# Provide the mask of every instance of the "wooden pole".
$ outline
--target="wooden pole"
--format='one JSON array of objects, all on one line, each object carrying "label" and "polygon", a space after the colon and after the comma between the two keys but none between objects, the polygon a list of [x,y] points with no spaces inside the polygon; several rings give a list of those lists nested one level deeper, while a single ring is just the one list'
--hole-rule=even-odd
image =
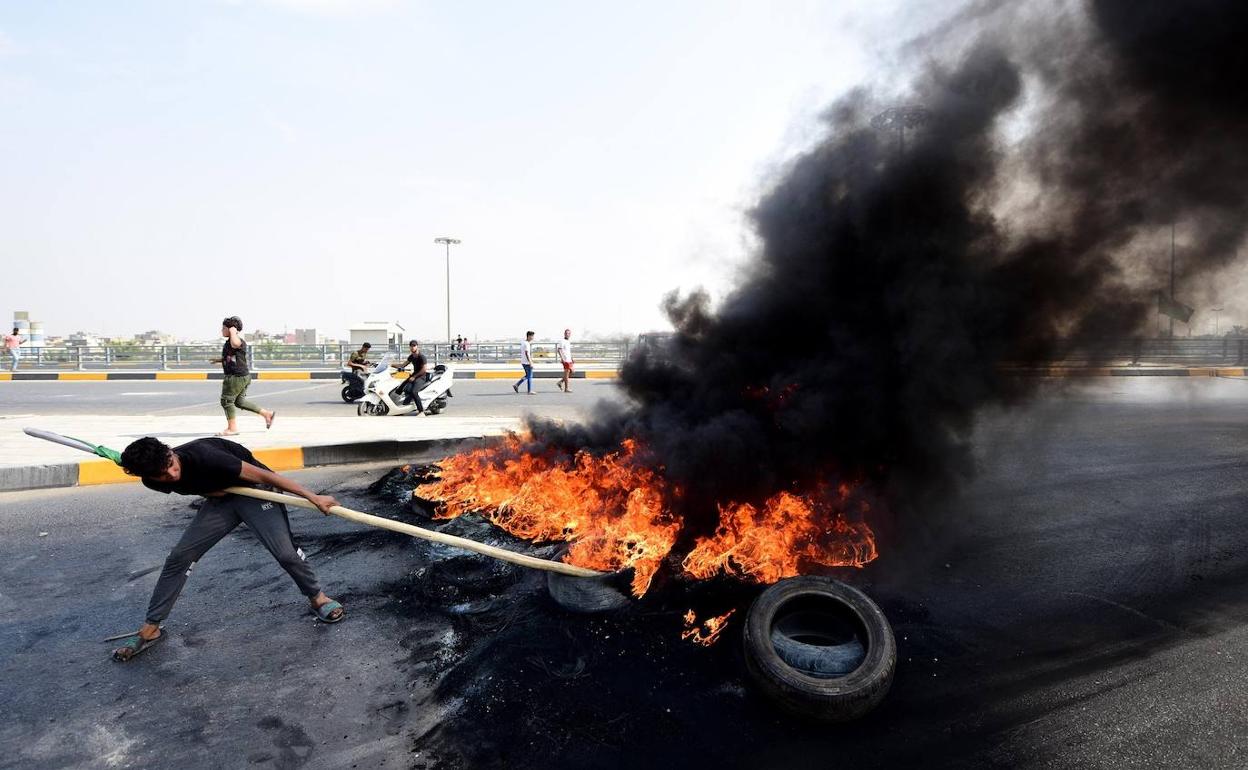
[{"label": "wooden pole", "polygon": [[[603,577],[606,573],[569,564],[543,559],[480,543],[469,539],[438,532],[339,506],[332,506],[328,512],[348,520],[467,550],[500,560],[531,568],[582,578]],[[319,510],[312,503],[302,498],[275,492],[245,487],[229,487],[226,492],[313,510]]]},{"label": "wooden pole", "polygon": [[[469,539],[425,529],[393,520],[338,506],[330,508],[330,513],[355,522],[474,552],[499,560],[531,568],[582,578],[602,577],[610,574],[569,564],[539,558],[480,543]],[[315,505],[302,498],[280,493],[246,487],[228,487],[226,492],[318,511]],[[25,427],[24,432],[29,435],[96,455],[96,447],[90,443],[51,432]]]}]

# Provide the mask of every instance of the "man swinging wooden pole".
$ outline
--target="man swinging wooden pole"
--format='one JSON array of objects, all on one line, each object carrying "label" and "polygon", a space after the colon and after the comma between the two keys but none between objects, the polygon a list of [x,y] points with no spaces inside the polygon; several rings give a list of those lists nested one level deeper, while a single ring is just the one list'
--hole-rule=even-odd
[{"label": "man swinging wooden pole", "polygon": [[338,503],[332,496],[315,494],[292,479],[273,472],[242,445],[222,438],[201,438],[173,448],[150,436],[132,442],[120,455],[120,464],[129,474],[139,477],[145,486],[161,492],[203,496],[207,499],[167,558],[148,605],[144,624],[135,634],[126,637],[113,652],[114,659],[124,663],[164,639],[165,633],[159,625],[169,614],[194,567],[204,554],[241,523],[246,523],[309,600],[311,612],[322,622],[335,623],[343,618],[343,607],[324,593],[302,550],[294,544],[286,505],[227,492],[230,487],[268,485],[304,498],[325,514]]}]

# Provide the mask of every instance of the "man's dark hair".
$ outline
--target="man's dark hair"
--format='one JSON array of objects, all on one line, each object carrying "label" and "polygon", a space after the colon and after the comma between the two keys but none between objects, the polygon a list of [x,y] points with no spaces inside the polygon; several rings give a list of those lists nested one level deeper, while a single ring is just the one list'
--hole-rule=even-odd
[{"label": "man's dark hair", "polygon": [[526,331],[526,337],[532,336],[536,335],[534,331]]},{"label": "man's dark hair", "polygon": [[12,332],[13,334],[17,334],[19,333],[19,329],[18,327],[14,327]]},{"label": "man's dark hair", "polygon": [[409,343],[409,347],[412,346],[418,346],[419,342],[416,340],[410,340]]},{"label": "man's dark hair", "polygon": [[372,344],[368,342],[364,342],[361,347],[361,349],[370,349]]},{"label": "man's dark hair", "polygon": [[129,474],[141,477],[149,477],[161,474],[168,468],[172,455],[171,448],[154,437],[145,437],[137,440],[128,445],[121,455],[121,462],[123,467]]},{"label": "man's dark hair", "polygon": [[240,332],[243,331],[243,324],[240,318],[236,316],[231,316],[225,318],[222,322],[223,327],[232,327]]}]

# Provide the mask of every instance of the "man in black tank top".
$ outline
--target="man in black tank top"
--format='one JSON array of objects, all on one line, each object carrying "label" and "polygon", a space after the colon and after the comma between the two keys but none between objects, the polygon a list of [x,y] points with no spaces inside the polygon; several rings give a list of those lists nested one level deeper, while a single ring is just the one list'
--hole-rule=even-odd
[{"label": "man in black tank top", "polygon": [[223,319],[221,333],[224,340],[221,358],[213,359],[213,363],[222,363],[224,375],[220,402],[227,418],[227,427],[218,436],[237,436],[236,409],[241,409],[257,413],[265,419],[266,429],[271,427],[275,415],[274,411],[266,410],[246,398],[246,392],[251,380],[248,362],[248,351],[247,344],[241,336],[242,322],[236,315]]}]

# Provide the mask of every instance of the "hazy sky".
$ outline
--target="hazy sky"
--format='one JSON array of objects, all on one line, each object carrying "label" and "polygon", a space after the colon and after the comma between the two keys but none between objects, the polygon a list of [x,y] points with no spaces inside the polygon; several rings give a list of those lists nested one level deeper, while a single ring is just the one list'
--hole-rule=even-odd
[{"label": "hazy sky", "polygon": [[579,332],[634,332],[664,326],[657,304],[668,289],[702,285],[721,292],[750,246],[742,215],[776,165],[814,136],[819,110],[847,88],[873,75],[901,24],[914,25],[914,3],[903,16],[879,2],[404,2],[330,0],[91,2],[0,0],[0,255],[0,323],[15,309],[29,310],[54,335],[82,329],[122,335],[153,328],[182,335],[212,336],[223,314],[240,314],[250,330],[307,327],[338,336],[356,319],[398,319],[412,335],[431,340],[445,336],[445,276],[440,234],[464,240],[452,253],[453,331],[475,338],[512,337],[531,327],[547,338],[569,325]]}]

